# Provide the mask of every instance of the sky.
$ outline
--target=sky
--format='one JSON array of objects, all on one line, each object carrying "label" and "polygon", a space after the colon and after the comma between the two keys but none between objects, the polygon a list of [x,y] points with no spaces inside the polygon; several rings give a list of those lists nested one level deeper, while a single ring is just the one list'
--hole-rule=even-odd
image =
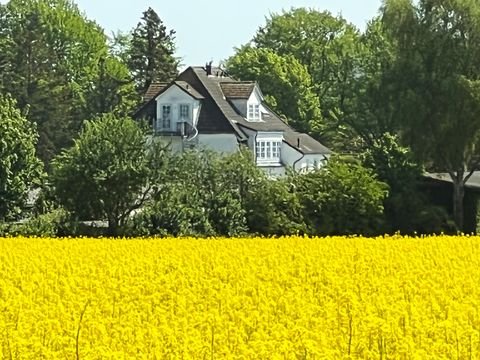
[{"label": "sky", "polygon": [[[111,35],[115,30],[130,31],[139,21],[143,13],[149,6],[155,10],[169,30],[174,29],[176,33],[177,56],[181,57],[183,66],[204,65],[207,61],[214,60],[214,65],[234,54],[234,48],[239,47],[251,40],[258,28],[265,24],[265,19],[271,13],[280,13],[293,7],[304,7],[330,11],[334,15],[341,14],[344,18],[363,30],[367,22],[376,15],[381,4],[381,0],[239,0],[232,1],[222,0],[172,0],[168,1],[146,0],[74,0],[89,19],[94,20],[104,29],[107,35]],[[4,4],[7,0],[0,0]]]}]

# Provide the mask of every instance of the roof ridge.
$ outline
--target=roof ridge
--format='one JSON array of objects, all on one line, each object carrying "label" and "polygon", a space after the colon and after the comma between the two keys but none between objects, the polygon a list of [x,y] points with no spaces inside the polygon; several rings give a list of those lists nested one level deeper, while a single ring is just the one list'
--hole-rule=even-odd
[{"label": "roof ridge", "polygon": [[[209,84],[194,70],[199,68],[197,67],[198,68],[194,68],[193,67],[195,76],[199,79],[200,83],[202,84],[213,101],[214,103],[229,123],[238,135],[242,140],[246,140],[247,139],[245,135],[241,130],[236,123],[235,123],[230,119],[230,115],[225,112],[223,107],[219,104],[219,99],[211,93]],[[219,87],[219,91],[223,93],[222,89],[221,91],[220,83],[216,83],[218,84],[213,84]],[[222,97],[221,100],[225,101],[225,103],[229,106],[231,105]],[[235,116],[239,116],[238,114],[234,113]],[[204,71],[203,67],[201,69]]]}]

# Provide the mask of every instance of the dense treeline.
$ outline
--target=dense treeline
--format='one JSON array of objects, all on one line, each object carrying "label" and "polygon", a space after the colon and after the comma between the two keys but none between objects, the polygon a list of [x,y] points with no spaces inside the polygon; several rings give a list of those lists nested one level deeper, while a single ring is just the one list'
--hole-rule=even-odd
[{"label": "dense treeline", "polygon": [[[225,62],[227,71],[239,80],[258,80],[269,105],[299,130],[311,134],[338,153],[323,169],[307,174],[292,174],[274,181],[253,165],[251,153],[243,152],[225,157],[203,152],[173,155],[146,136],[143,127],[129,118],[139,104],[143,92],[154,81],[170,81],[178,72],[179,60],[175,55],[175,31],[167,29],[154,9],[145,10],[136,28],[109,39],[99,25],[85,17],[71,0],[12,0],[0,6],[0,220],[4,232],[63,235],[86,232],[85,221],[106,221],[109,234],[233,235],[250,233],[267,235],[300,234],[406,233],[463,230],[463,201],[466,182],[479,165],[480,97],[480,6],[476,0],[385,0],[378,14],[362,32],[340,16],[313,9],[295,9],[271,15],[249,43],[238,48],[235,54]],[[447,172],[453,181],[453,225],[445,212],[432,206],[419,190],[418,182],[424,171]],[[28,194],[34,190],[41,194],[34,207],[27,210]],[[23,225],[11,222],[29,218]]]}]

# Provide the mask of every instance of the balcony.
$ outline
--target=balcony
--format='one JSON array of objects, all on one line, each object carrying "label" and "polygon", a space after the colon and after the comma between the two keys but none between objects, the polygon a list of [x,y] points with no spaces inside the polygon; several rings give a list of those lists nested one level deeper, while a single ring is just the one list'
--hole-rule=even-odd
[{"label": "balcony", "polygon": [[[153,134],[156,136],[177,136],[186,138],[190,137],[195,134],[195,130],[193,126],[189,123],[185,121],[181,122],[174,122],[172,127],[164,128],[158,126],[153,129]],[[160,125],[162,124],[157,124]]]}]

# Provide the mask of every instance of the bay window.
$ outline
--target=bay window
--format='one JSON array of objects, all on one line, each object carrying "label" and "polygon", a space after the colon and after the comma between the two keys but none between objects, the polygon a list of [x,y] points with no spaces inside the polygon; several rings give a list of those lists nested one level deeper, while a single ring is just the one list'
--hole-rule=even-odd
[{"label": "bay window", "polygon": [[280,163],[281,147],[282,142],[274,140],[258,140],[256,143],[256,156],[257,162],[262,163],[262,162],[267,163]]}]

